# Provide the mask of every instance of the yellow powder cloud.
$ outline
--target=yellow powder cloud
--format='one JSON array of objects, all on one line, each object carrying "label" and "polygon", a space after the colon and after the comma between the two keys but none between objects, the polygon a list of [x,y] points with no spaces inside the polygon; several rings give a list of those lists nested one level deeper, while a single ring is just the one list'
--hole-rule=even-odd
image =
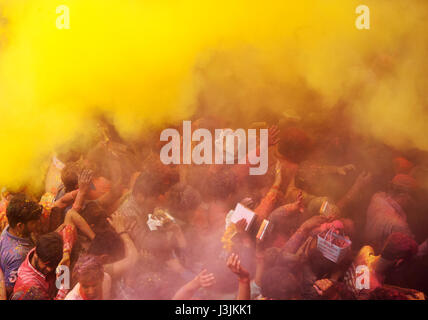
[{"label": "yellow powder cloud", "polygon": [[[94,131],[93,114],[101,112],[112,118],[120,133],[127,138],[137,134],[147,123],[160,124],[173,120],[189,119],[202,99],[209,109],[231,117],[242,115],[249,118],[266,108],[278,113],[289,108],[303,115],[313,112],[322,114],[342,101],[346,101],[355,129],[375,136],[396,147],[411,146],[428,149],[424,126],[427,120],[426,73],[428,4],[423,1],[404,1],[368,0],[363,3],[370,8],[371,30],[357,30],[355,26],[355,8],[362,2],[350,0],[247,1],[133,0],[0,0],[0,184],[13,188],[26,184],[40,185],[46,161],[53,150],[74,140],[77,135],[91,135]],[[61,4],[70,8],[70,30],[56,29],[56,9]]]}]

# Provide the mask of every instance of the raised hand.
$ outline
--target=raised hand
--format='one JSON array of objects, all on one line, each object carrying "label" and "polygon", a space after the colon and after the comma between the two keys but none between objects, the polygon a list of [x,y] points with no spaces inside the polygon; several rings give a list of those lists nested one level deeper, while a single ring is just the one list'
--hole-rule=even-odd
[{"label": "raised hand", "polygon": [[295,202],[285,205],[286,210],[289,212],[298,212],[303,213],[304,209],[303,198],[303,193],[304,192],[300,191]]},{"label": "raised hand", "polygon": [[360,173],[356,180],[356,184],[360,186],[361,187],[365,186],[370,183],[372,178],[372,174],[369,172],[363,171],[365,172]]},{"label": "raised hand", "polygon": [[238,255],[234,253],[232,253],[229,257],[227,261],[227,265],[230,270],[238,276],[238,278],[242,280],[242,279],[249,280],[250,276],[248,271],[244,268],[241,265],[241,263]]},{"label": "raised hand", "polygon": [[110,217],[106,219],[115,230],[118,233],[128,232],[132,230],[136,223],[136,221],[131,221],[125,217],[116,212]]},{"label": "raised hand", "polygon": [[83,169],[81,173],[79,174],[78,181],[79,191],[84,192],[84,193],[88,191],[92,180],[93,173],[91,170],[87,169]]},{"label": "raised hand", "polygon": [[206,288],[210,287],[215,284],[216,281],[213,273],[207,273],[209,272],[205,269],[204,269],[197,275],[195,279],[198,283],[200,287]]}]

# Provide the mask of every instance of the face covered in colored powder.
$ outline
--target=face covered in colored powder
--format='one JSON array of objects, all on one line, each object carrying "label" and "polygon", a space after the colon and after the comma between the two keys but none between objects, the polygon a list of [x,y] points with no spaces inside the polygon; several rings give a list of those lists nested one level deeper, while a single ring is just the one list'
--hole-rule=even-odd
[{"label": "face covered in colored powder", "polygon": [[53,272],[54,271],[56,266],[53,266],[50,262],[46,262],[42,261],[35,253],[33,263],[37,270],[42,273],[42,274],[47,275]]},{"label": "face covered in colored powder", "polygon": [[102,291],[103,277],[94,277],[88,274],[86,275],[82,275],[79,282],[80,284],[80,292],[83,298],[84,297],[86,301],[87,300],[101,300],[102,298]]}]

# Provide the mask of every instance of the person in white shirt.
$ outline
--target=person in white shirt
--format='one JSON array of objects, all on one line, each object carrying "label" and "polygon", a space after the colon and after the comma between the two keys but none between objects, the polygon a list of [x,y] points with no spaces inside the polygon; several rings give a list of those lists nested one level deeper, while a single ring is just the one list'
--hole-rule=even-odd
[{"label": "person in white shirt", "polygon": [[68,294],[64,300],[106,300],[110,299],[111,282],[111,278],[109,274],[104,272],[104,268],[102,263],[98,257],[93,255],[82,255],[79,259],[74,268],[73,275],[74,280],[78,281],[72,290]]}]

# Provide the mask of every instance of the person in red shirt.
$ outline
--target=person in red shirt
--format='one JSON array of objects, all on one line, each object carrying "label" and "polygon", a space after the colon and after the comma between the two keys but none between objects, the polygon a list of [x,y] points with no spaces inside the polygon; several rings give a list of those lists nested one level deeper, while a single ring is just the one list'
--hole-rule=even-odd
[{"label": "person in red shirt", "polygon": [[59,290],[56,286],[56,278],[55,271],[63,256],[63,241],[61,236],[57,232],[53,232],[44,235],[39,238],[35,247],[28,254],[26,258],[18,270],[18,277],[10,300],[42,300],[63,299],[66,294],[64,287]]}]

